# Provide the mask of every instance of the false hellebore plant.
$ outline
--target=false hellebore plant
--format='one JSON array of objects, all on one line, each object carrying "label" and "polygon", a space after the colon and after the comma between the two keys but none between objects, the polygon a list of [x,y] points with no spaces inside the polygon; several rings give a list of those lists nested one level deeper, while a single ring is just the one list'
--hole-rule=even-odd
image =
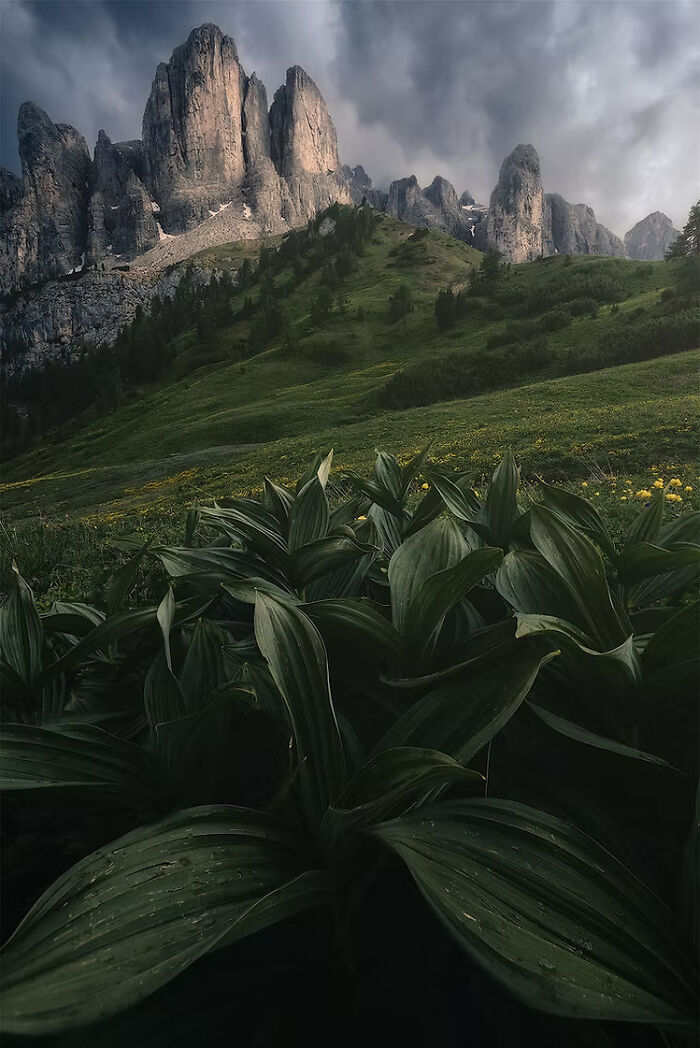
[{"label": "false hellebore plant", "polygon": [[[692,864],[680,862],[688,833],[696,757],[686,738],[693,721],[698,604],[683,603],[698,574],[697,519],[686,515],[663,527],[663,496],[641,513],[620,549],[589,502],[545,484],[527,511],[518,502],[519,473],[510,454],[503,458],[482,502],[463,475],[446,476],[428,468],[426,452],[402,468],[393,456],[380,452],[371,478],[346,473],[335,509],[326,492],[332,458],[316,458],[294,491],[265,480],[264,500],[232,499],[190,512],[184,547],[137,549],[109,586],[107,614],[82,604],[58,604],[42,615],[18,573],[0,612],[4,714],[1,773],[3,790],[69,798],[79,821],[82,797],[141,813],[130,832],[80,859],[39,897],[4,946],[2,1024],[17,1034],[55,1033],[113,1015],[150,995],[202,957],[274,925],[313,909],[325,908],[341,942],[352,940],[353,916],[371,895],[378,870],[412,878],[422,898],[472,962],[532,1008],[576,1019],[634,1021],[682,1031],[692,1028],[694,987],[692,952]],[[673,841],[682,871],[678,905],[645,885],[623,798],[613,783],[653,773],[655,798],[672,797]],[[160,606],[125,608],[144,557],[158,557],[170,581]]]}]

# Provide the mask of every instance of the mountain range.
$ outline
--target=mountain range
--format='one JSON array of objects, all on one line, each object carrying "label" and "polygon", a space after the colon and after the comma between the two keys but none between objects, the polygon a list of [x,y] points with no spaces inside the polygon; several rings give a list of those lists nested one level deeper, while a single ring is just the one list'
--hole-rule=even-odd
[{"label": "mountain range", "polygon": [[[35,103],[24,102],[17,117],[22,179],[0,168],[0,292],[11,297],[0,320],[4,341],[21,341],[38,352],[48,343],[69,344],[77,335],[108,339],[120,316],[148,297],[166,267],[212,245],[282,233],[302,224],[330,203],[366,203],[411,225],[434,227],[482,250],[493,248],[515,263],[553,254],[592,254],[649,259],[660,258],[677,233],[669,219],[658,211],[642,220],[621,240],[597,221],[591,208],[543,191],[538,156],[532,145],[518,145],[504,161],[488,205],[479,205],[467,190],[459,196],[450,182],[439,176],[423,190],[414,176],[393,181],[386,192],[376,188],[362,166],[341,165],[335,128],[317,85],[300,66],[291,67],[269,106],[265,86],[241,67],[234,41],[213,24],[200,26],[157,68],[144,113],[141,140],[113,143],[101,129],[92,158],[82,135],[70,125],[54,122]],[[80,293],[55,286],[56,280],[82,275]],[[98,334],[90,312],[103,322]]]}]

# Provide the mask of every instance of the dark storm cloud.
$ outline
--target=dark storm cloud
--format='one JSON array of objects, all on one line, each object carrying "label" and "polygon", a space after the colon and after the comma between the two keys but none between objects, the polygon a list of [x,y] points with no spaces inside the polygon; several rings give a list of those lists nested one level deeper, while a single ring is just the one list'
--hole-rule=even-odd
[{"label": "dark storm cloud", "polygon": [[92,145],[101,126],[116,140],[139,136],[141,117],[155,67],[195,25],[212,20],[235,38],[245,70],[256,70],[272,96],[289,64],[301,63],[320,85],[337,127],[343,160],[363,164],[379,184],[414,172],[424,185],[438,172],[487,201],[503,157],[519,142],[531,142],[540,152],[545,188],[593,205],[599,217],[619,233],[657,207],[681,223],[698,194],[697,176],[699,155],[698,6],[692,2],[512,2],[347,2],[235,2],[208,0],[157,3],[104,0],[81,2],[0,0],[2,62],[0,147],[3,163],[17,170],[15,125],[18,103],[30,97],[58,120],[75,124]]}]

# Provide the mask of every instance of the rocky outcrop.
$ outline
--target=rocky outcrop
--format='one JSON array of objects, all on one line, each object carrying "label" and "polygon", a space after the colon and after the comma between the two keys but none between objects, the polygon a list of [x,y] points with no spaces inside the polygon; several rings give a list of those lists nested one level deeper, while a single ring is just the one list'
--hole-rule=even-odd
[{"label": "rocky outcrop", "polygon": [[20,107],[18,122],[19,151],[23,171],[21,196],[16,184],[4,178],[5,194],[11,206],[4,212],[0,228],[0,289],[5,291],[21,283],[33,283],[70,272],[81,266],[86,246],[90,161],[84,138],[70,125],[53,123],[45,112],[28,101]]},{"label": "rocky outcrop", "polygon": [[343,165],[342,171],[349,188],[352,201],[356,204],[361,204],[363,199],[377,210],[385,210],[388,199],[387,193],[373,187],[372,180],[361,164],[353,168],[347,165]]},{"label": "rocky outcrop", "polygon": [[243,148],[242,111],[246,79],[239,63],[235,43],[216,26],[205,24],[192,32],[185,43],[175,48],[169,62],[158,65],[143,119],[143,142],[146,186],[160,206],[163,229],[167,232],[183,231],[205,219],[211,209],[232,199],[240,189],[245,175]]},{"label": "rocky outcrop", "polygon": [[0,167],[0,215],[8,211],[18,203],[22,196],[24,191],[22,180],[3,167]]},{"label": "rocky outcrop", "polygon": [[479,230],[478,242],[480,246],[493,248],[510,260],[516,262],[533,260],[543,253],[543,236],[544,196],[541,183],[539,157],[532,145],[518,145],[504,161],[500,170],[498,182],[491,195],[488,215]]},{"label": "rocky outcrop", "polygon": [[627,251],[622,241],[606,227],[597,222],[594,211],[585,204],[572,205],[558,194],[547,194],[545,198],[545,212],[543,226],[543,251],[544,255],[559,254],[590,254],[620,257],[627,257]]},{"label": "rocky outcrop", "polygon": [[454,188],[450,182],[440,176],[436,176],[430,186],[423,191],[414,175],[391,183],[385,208],[387,213],[400,220],[412,225],[439,229],[461,240],[472,243],[474,238],[475,217],[466,214],[459,202]]},{"label": "rocky outcrop", "polygon": [[632,259],[650,261],[663,259],[668,248],[677,238],[680,234],[678,230],[674,228],[670,219],[663,213],[657,211],[648,215],[625,234],[624,242],[628,256]]},{"label": "rocky outcrop", "polygon": [[88,212],[88,232],[86,265],[93,265],[109,254],[119,257],[131,258],[152,248],[159,240],[158,223],[153,203],[133,167],[134,151],[113,145],[104,131],[100,130],[95,150],[91,182],[91,194]]}]

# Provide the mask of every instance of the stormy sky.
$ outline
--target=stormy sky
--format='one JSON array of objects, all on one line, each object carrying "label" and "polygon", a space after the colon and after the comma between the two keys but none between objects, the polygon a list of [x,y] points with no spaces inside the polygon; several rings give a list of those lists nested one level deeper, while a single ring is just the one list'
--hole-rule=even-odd
[{"label": "stormy sky", "polygon": [[343,162],[363,164],[378,186],[412,173],[426,186],[438,172],[486,203],[503,157],[519,142],[532,143],[540,154],[544,188],[593,206],[599,219],[620,235],[653,209],[666,212],[679,227],[700,193],[700,7],[695,0],[641,0],[611,3],[606,0],[532,0],[469,2],[366,0],[361,1],[177,0],[170,2],[107,0],[0,0],[0,163],[18,172],[15,113],[26,98],[45,108],[53,120],[71,123],[84,134],[91,149],[101,126],[115,140],[139,137],[143,110],[155,67],[197,25],[211,20],[235,38],[245,71],[259,73],[271,98],[289,64],[301,64],[318,83],[335,122]]}]

